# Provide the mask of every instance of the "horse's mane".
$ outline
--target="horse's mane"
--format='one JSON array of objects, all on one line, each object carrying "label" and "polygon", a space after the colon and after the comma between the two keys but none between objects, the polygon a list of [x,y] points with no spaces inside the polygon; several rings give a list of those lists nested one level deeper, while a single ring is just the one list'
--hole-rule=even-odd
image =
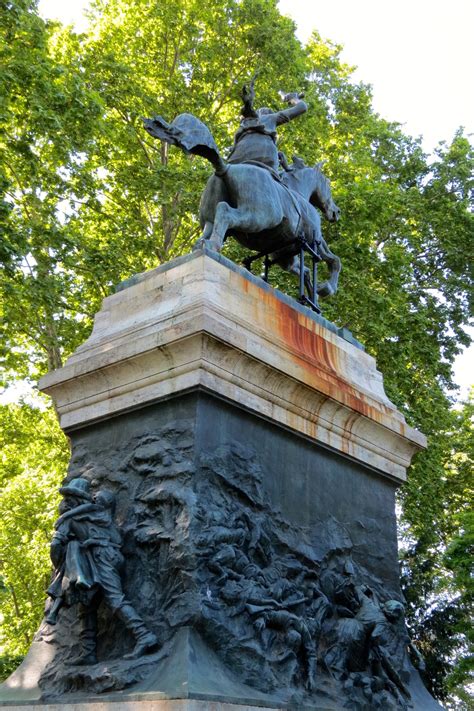
[{"label": "horse's mane", "polygon": [[[323,186],[326,182],[326,179],[319,166],[307,166],[302,159],[298,159],[294,161],[289,171],[285,171],[282,176],[282,181],[286,187],[308,198],[303,181],[306,178],[311,175],[313,179],[312,181],[311,192],[318,188],[319,185]],[[316,179],[313,183],[314,177]]]}]

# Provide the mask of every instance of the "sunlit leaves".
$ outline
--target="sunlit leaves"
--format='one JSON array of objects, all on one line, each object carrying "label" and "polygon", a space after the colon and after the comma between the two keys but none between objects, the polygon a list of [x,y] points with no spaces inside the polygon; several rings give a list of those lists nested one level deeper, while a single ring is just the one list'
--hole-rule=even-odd
[{"label": "sunlit leaves", "polygon": [[60,430],[53,412],[24,404],[0,407],[1,456],[0,463],[0,552],[0,617],[2,621],[0,643],[5,660],[26,653],[42,616],[44,605],[44,592],[50,573],[48,546],[59,499],[57,489],[66,472],[68,449],[66,439]]}]

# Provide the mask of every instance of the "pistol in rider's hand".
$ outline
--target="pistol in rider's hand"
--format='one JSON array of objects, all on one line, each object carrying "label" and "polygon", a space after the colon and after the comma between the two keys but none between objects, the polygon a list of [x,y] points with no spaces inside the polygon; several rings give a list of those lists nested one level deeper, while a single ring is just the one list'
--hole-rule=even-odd
[{"label": "pistol in rider's hand", "polygon": [[298,101],[304,97],[304,92],[299,92],[286,93],[280,90],[279,94],[282,100],[283,101],[291,105],[298,103]]}]

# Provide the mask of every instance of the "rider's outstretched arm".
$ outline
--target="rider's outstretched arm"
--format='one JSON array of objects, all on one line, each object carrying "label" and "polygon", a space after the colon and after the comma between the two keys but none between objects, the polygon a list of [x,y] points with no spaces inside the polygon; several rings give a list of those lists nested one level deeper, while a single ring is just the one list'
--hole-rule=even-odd
[{"label": "rider's outstretched arm", "polygon": [[277,125],[280,125],[289,121],[305,113],[308,109],[307,103],[302,100],[303,94],[291,93],[283,96],[282,98],[290,104],[290,108],[282,110],[277,113]]}]

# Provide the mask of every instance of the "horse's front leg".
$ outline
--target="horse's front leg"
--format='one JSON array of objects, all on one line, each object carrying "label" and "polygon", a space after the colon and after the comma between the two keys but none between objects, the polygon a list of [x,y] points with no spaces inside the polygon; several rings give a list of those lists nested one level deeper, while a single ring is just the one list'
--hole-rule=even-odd
[{"label": "horse's front leg", "polygon": [[[276,263],[283,269],[288,272],[294,274],[299,278],[300,274],[300,259],[299,254],[295,256],[290,258],[278,260]],[[304,266],[304,282],[309,298],[312,299],[313,297],[313,287],[311,277],[311,272],[310,267]]]},{"label": "horse's front leg", "polygon": [[338,256],[333,253],[328,247],[324,239],[322,239],[319,249],[322,259],[329,265],[330,273],[329,279],[323,282],[317,286],[318,295],[322,297],[329,296],[335,294],[337,290],[339,274],[341,269],[341,262]]}]

